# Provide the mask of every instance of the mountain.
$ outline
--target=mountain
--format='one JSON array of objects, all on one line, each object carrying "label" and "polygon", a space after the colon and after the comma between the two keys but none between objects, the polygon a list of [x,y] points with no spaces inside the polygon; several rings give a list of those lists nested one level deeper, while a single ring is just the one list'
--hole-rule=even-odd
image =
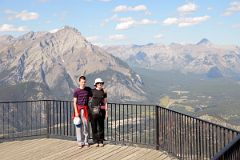
[{"label": "mountain", "polygon": [[[223,46],[213,44],[208,40],[204,38],[196,44],[184,44],[172,43],[168,45],[159,44],[136,45],[109,46],[105,46],[104,49],[108,52],[115,56],[120,58],[125,61],[130,65],[134,67],[138,67],[148,69],[152,69],[162,71],[179,71],[183,73],[188,73],[207,74],[211,77],[239,77],[240,69],[240,47],[236,46]],[[217,71],[217,76],[211,76]]]},{"label": "mountain", "polygon": [[220,70],[216,67],[212,67],[208,72],[207,75],[207,77],[212,78],[218,78],[222,77],[222,74]]},{"label": "mountain", "polygon": [[195,45],[210,45],[211,43],[208,39],[204,38]]},{"label": "mountain", "polygon": [[[78,77],[81,75],[85,75],[88,79],[88,85],[93,88],[93,80],[98,77],[101,77],[105,81],[106,87],[110,100],[123,101],[133,101],[144,100],[145,96],[145,93],[143,89],[143,83],[140,76],[135,73],[125,62],[113,56],[97,46],[93,45],[84,38],[79,31],[74,28],[66,26],[55,33],[43,32],[30,32],[19,37],[15,38],[11,36],[0,36],[0,92],[1,90],[0,98],[1,100],[38,99],[44,99],[48,98],[55,99],[68,99],[72,97],[73,89],[78,86]],[[14,91],[22,91],[22,95],[11,95],[15,92],[8,92],[9,90]]]}]

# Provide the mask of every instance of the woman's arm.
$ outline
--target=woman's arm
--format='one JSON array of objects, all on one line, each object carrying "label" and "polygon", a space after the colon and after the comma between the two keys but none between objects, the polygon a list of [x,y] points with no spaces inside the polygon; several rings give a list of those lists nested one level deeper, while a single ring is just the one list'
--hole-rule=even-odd
[{"label": "woman's arm", "polygon": [[106,114],[105,118],[108,118],[108,111],[107,98],[104,98],[105,110]]}]

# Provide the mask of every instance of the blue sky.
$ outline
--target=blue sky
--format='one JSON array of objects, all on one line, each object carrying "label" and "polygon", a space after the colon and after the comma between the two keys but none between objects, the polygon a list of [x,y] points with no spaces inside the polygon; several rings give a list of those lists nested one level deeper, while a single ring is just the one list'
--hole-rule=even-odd
[{"label": "blue sky", "polygon": [[180,43],[196,43],[203,38],[209,39],[212,43],[219,44],[229,44],[240,45],[240,0],[173,0],[169,1],[165,0],[1,0],[0,11],[0,35],[8,35],[18,36],[31,31],[46,31],[53,32],[67,25],[77,28],[90,42],[99,45],[137,44],[158,43],[168,44],[173,42]]}]

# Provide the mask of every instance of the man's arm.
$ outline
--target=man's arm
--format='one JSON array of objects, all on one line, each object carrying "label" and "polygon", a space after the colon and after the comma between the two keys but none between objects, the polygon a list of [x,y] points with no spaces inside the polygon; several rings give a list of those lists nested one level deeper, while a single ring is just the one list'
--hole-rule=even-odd
[{"label": "man's arm", "polygon": [[74,100],[73,104],[74,102],[74,108],[75,116],[78,117],[79,117],[79,115],[77,109],[77,98],[75,96],[73,102]]}]

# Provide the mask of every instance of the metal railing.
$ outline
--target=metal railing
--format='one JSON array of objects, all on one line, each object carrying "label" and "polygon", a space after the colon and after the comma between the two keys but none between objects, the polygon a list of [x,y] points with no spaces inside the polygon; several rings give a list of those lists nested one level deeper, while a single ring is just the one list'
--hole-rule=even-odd
[{"label": "metal railing", "polygon": [[47,119],[48,115],[47,113],[48,109],[46,103],[49,101],[17,101],[15,102],[0,102],[0,139],[7,139],[24,137],[35,136],[46,135],[48,132],[48,126]]},{"label": "metal railing", "polygon": [[239,160],[240,158],[240,135],[239,135],[225,147],[217,154],[214,156],[213,160]]},{"label": "metal railing", "polygon": [[123,104],[109,103],[108,106],[109,109],[108,114],[109,116],[107,120],[106,130],[105,135],[106,133],[106,139],[112,141],[110,142],[126,144],[132,145],[135,144],[147,145],[149,147],[155,147],[156,145],[156,125],[155,106],[153,105],[128,104]]},{"label": "metal railing", "polygon": [[181,159],[197,159],[195,160],[204,159],[210,159],[228,144],[236,137],[240,134],[239,131],[227,128],[223,126],[219,125],[184,114],[164,108],[159,106],[155,106],[157,111],[156,116],[158,120],[158,126],[156,134],[157,134],[157,147],[163,148],[170,153],[174,154],[176,156]]},{"label": "metal railing", "polygon": [[110,111],[107,123],[107,127],[106,138],[115,143],[132,144],[137,144],[146,145],[150,147],[154,147],[157,149],[161,148],[172,154],[180,159],[189,159],[193,160],[206,159],[210,159],[228,144],[236,137],[240,134],[238,131],[197,118],[155,105],[118,104],[114,103],[110,103],[109,106]]},{"label": "metal railing", "polygon": [[[225,147],[232,142],[239,135],[238,131],[231,129],[184,114],[154,105],[130,104],[125,104],[109,103],[108,106],[109,109],[105,127],[105,139],[113,143],[120,143],[126,145],[135,145],[159,149],[160,148],[174,155],[180,159],[192,159],[190,160],[208,159],[212,158]],[[43,135],[48,137],[52,136],[69,137],[75,138],[75,128],[72,122],[72,118],[73,108],[72,101],[40,100],[38,101],[4,102],[0,102],[0,139],[7,139],[34,136],[39,136]],[[239,147],[237,151],[239,155]],[[237,145],[239,146],[239,141]]]}]

